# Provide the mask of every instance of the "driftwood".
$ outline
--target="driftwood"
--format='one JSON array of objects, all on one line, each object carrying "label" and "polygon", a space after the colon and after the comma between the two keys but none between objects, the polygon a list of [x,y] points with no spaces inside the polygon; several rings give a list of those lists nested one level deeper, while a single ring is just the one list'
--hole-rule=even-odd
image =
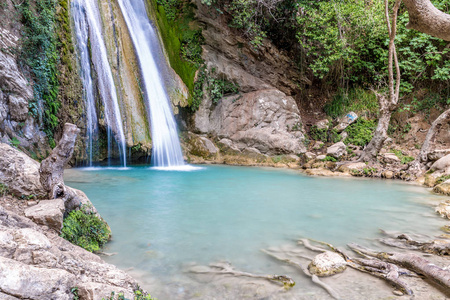
[{"label": "driftwood", "polygon": [[431,253],[439,255],[450,255],[450,241],[438,240],[426,242],[422,242],[414,240],[406,234],[390,234],[384,231],[381,232],[390,237],[388,238],[379,239],[381,242],[389,246],[405,249],[414,250],[419,250],[427,253]]},{"label": "driftwood", "polygon": [[307,276],[311,278],[314,283],[318,285],[324,289],[335,299],[341,299],[338,295],[334,290],[334,289],[320,280],[317,276],[310,273],[307,268],[296,262],[287,258],[284,258],[279,256],[271,251],[265,250],[264,249],[261,251],[272,257],[280,261],[282,261],[294,266],[298,268]]},{"label": "driftwood", "polygon": [[64,167],[68,162],[73,154],[75,142],[78,134],[80,130],[74,124],[66,123],[64,126],[63,134],[57,146],[53,150],[49,157],[42,161],[40,168],[40,179],[41,183],[48,194],[50,199],[60,198],[65,196],[66,190],[63,179]]},{"label": "driftwood", "polygon": [[414,272],[419,274],[436,283],[448,290],[450,290],[450,272],[439,267],[431,263],[427,260],[415,254],[411,253],[395,253],[381,252],[377,251],[355,244],[349,244],[348,246],[353,250],[358,253],[362,254],[367,257],[372,257],[377,258],[383,261],[391,263],[402,266]]},{"label": "driftwood", "polygon": [[291,277],[284,275],[261,275],[240,271],[234,269],[229,263],[225,262],[220,262],[209,265],[210,269],[208,270],[190,269],[189,272],[199,274],[214,274],[227,275],[240,276],[252,278],[263,279],[273,282],[277,283],[281,283],[285,289],[289,289],[293,287],[295,283]]}]

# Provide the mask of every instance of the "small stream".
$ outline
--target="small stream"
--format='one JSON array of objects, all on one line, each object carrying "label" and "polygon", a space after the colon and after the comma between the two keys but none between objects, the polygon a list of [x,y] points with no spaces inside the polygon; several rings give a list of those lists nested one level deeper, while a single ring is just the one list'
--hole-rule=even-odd
[{"label": "small stream", "polygon": [[[157,299],[237,299],[229,289],[221,289],[197,280],[184,271],[190,263],[204,265],[225,260],[241,271],[268,274],[289,274],[298,283],[290,293],[308,294],[308,299],[326,299],[326,293],[311,285],[300,273],[269,258],[259,250],[289,244],[294,245],[297,238],[306,237],[329,242],[342,247],[351,241],[368,246],[374,245],[373,239],[380,237],[379,229],[391,230],[435,236],[439,234],[439,228],[448,222],[434,214],[434,206],[444,199],[424,188],[395,181],[346,178],[325,178],[307,177],[294,170],[221,166],[204,166],[184,171],[167,171],[141,167],[121,169],[70,169],[65,172],[66,184],[84,191],[110,226],[113,233],[113,239],[103,251],[118,254],[104,257],[107,262],[112,263],[123,269],[128,269]],[[294,296],[281,299],[301,299]],[[216,294],[217,298],[206,296]]]}]

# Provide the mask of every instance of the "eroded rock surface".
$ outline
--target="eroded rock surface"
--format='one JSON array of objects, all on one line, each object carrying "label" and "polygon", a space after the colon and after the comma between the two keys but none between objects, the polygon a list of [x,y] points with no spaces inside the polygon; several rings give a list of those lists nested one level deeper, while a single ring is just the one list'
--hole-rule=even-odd
[{"label": "eroded rock surface", "polygon": [[60,232],[63,226],[63,216],[65,211],[65,207],[63,199],[56,199],[54,200],[44,200],[39,202],[39,204],[30,207],[25,210],[25,216],[31,219],[36,223],[42,225],[48,226],[48,227]]},{"label": "eroded rock surface", "polygon": [[209,101],[204,101],[195,117],[195,127],[198,132],[215,136],[219,139],[226,139],[231,141],[230,147],[240,150],[255,148],[259,153],[271,155],[284,154],[298,154],[306,151],[303,141],[302,123],[299,111],[294,99],[275,89],[269,89],[244,94],[240,96],[233,96],[222,98],[216,106]]},{"label": "eroded rock surface", "polygon": [[319,276],[328,276],[343,272],[346,268],[346,261],[338,254],[334,252],[326,251],[314,257],[314,258],[308,266],[308,270],[313,274]]},{"label": "eroded rock surface", "polygon": [[133,298],[133,290],[137,285],[136,281],[127,274],[113,266],[102,261],[98,256],[68,242],[51,231],[45,230],[28,219],[6,210],[0,206],[0,290],[9,297],[15,297],[21,299],[74,299],[70,288],[77,287],[86,297],[82,299],[99,299],[110,295],[112,291],[119,292],[124,292],[127,298]]},{"label": "eroded rock surface", "polygon": [[19,197],[23,195],[26,196],[35,195],[33,196],[41,197],[46,195],[40,181],[40,177],[39,170],[40,164],[36,161],[32,159],[22,152],[8,145],[9,144],[0,143],[0,182],[4,183],[8,187],[8,191]]}]

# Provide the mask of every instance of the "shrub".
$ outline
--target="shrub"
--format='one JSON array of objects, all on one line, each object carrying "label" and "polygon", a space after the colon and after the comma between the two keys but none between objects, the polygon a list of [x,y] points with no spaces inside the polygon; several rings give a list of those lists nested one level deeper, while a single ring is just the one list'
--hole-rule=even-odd
[{"label": "shrub", "polygon": [[402,151],[394,149],[391,149],[391,152],[395,154],[400,160],[402,164],[406,164],[414,160],[414,157],[404,155]]},{"label": "shrub", "polygon": [[74,210],[64,219],[61,237],[91,252],[98,251],[109,239],[111,232],[107,224],[101,219],[93,213],[89,211],[89,206],[84,205],[78,210]]},{"label": "shrub", "polygon": [[376,125],[375,121],[367,120],[363,118],[359,118],[357,121],[350,125],[345,130],[348,134],[347,138],[344,141],[345,144],[351,144],[359,146],[364,146],[369,143],[372,138],[374,132],[376,128]]}]

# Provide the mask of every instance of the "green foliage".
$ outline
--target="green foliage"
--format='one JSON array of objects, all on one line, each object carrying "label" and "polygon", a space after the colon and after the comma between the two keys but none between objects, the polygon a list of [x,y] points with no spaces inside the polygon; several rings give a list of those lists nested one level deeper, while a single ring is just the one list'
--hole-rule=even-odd
[{"label": "green foliage", "polygon": [[313,125],[310,129],[309,135],[313,140],[325,142],[330,142],[335,143],[340,141],[341,137],[335,129],[331,129],[331,130],[325,128],[321,129],[320,129],[315,125]]},{"label": "green foliage", "polygon": [[209,72],[204,65],[200,67],[198,74],[197,79],[194,85],[194,89],[193,94],[190,100],[190,107],[192,111],[198,110],[204,95],[204,89],[210,98],[215,105],[219,100],[225,96],[239,93],[239,85],[233,82],[231,82],[219,76],[214,68]]},{"label": "green foliage", "polygon": [[194,80],[198,69],[203,62],[201,58],[203,38],[201,34],[201,29],[195,24],[194,5],[188,1],[176,0],[147,0],[151,6],[155,8],[156,20],[171,66],[181,78],[188,88],[191,95],[194,93]]},{"label": "green foliage", "polygon": [[20,141],[15,137],[13,137],[10,142],[11,146],[12,146],[16,148],[20,145]]},{"label": "green foliage", "polygon": [[0,183],[0,196],[4,196],[8,194],[9,193],[9,189],[8,186],[2,183]]},{"label": "green foliage", "polygon": [[354,123],[348,126],[345,130],[348,134],[347,138],[344,141],[345,144],[351,144],[359,146],[364,146],[369,143],[372,138],[377,125],[375,121],[362,118],[358,118]]},{"label": "green foliage", "polygon": [[373,116],[377,114],[379,105],[375,95],[373,92],[359,88],[355,88],[347,91],[343,89],[339,89],[337,94],[334,96],[332,101],[328,103],[324,106],[324,110],[327,115],[333,118],[338,118],[351,111],[355,112],[359,115],[364,115],[368,117]]},{"label": "green foliage", "polygon": [[[157,300],[156,298],[150,297],[152,296],[142,290],[138,285],[137,287],[134,291],[134,295],[133,300]],[[119,293],[117,294],[113,291],[109,297],[103,298],[101,299],[104,300],[129,300],[122,294],[124,293]]]},{"label": "green foliage", "polygon": [[425,95],[421,100],[414,96],[412,101],[408,104],[402,104],[399,109],[400,113],[405,111],[409,112],[414,113],[422,112],[427,119],[429,116],[432,108],[443,110],[446,106],[450,105],[450,97],[447,90],[446,93],[440,93],[430,92]]},{"label": "green foliage", "polygon": [[[22,4],[19,8],[22,15],[23,31],[23,39],[21,55],[23,61],[32,71],[34,83],[34,101],[30,101],[30,112],[43,121],[45,134],[50,137],[53,137],[54,132],[58,125],[59,121],[57,115],[61,104],[58,100],[59,86],[57,66],[59,61],[58,58],[58,38],[56,32],[56,14],[57,0],[35,0],[33,6],[30,0],[24,0]],[[41,109],[39,103],[43,102],[43,109]]]},{"label": "green foliage", "polygon": [[402,151],[401,150],[391,149],[391,153],[394,153],[400,160],[402,165],[403,164],[407,164],[413,161],[414,159],[414,157],[404,155]]},{"label": "green foliage", "polygon": [[325,161],[337,162],[337,159],[331,156],[328,156],[328,155],[322,160]]},{"label": "green foliage", "polygon": [[73,295],[73,300],[78,300],[80,299],[78,293],[78,287],[73,287],[72,289],[71,287],[71,292]]},{"label": "green foliage", "polygon": [[111,232],[107,224],[93,213],[89,212],[89,207],[84,205],[78,210],[73,211],[64,219],[61,237],[91,252],[97,251],[108,241]]},{"label": "green foliage", "polygon": [[436,181],[436,185],[440,184],[444,182],[449,179],[450,179],[450,175],[444,175],[439,177],[438,177]]}]

